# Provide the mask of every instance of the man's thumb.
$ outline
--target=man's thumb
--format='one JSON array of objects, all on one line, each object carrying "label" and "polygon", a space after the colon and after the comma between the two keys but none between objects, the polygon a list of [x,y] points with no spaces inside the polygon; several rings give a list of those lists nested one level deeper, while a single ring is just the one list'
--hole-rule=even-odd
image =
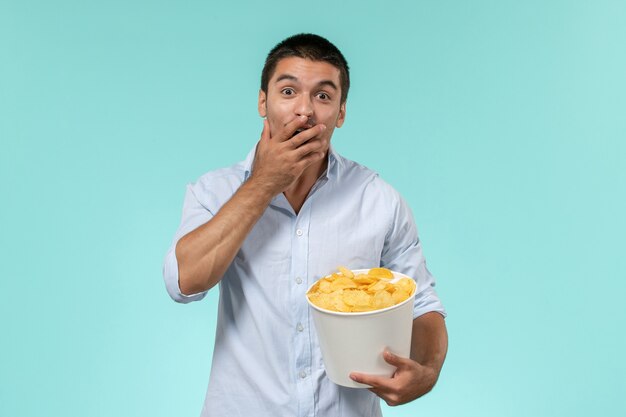
[{"label": "man's thumb", "polygon": [[268,120],[265,117],[263,120],[263,128],[261,136],[261,140],[264,141],[269,141],[270,139],[270,129]]}]

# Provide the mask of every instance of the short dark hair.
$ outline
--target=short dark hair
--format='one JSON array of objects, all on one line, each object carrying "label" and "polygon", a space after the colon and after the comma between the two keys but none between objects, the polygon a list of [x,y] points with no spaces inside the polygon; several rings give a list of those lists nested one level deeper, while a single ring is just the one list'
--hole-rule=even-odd
[{"label": "short dark hair", "polygon": [[336,67],[340,72],[341,104],[346,102],[350,84],[348,63],[338,48],[329,41],[321,36],[313,34],[302,33],[290,37],[277,44],[269,53],[265,62],[261,77],[261,90],[267,93],[268,84],[270,79],[273,75],[279,60],[290,57],[296,57],[303,58],[315,61],[324,61]]}]

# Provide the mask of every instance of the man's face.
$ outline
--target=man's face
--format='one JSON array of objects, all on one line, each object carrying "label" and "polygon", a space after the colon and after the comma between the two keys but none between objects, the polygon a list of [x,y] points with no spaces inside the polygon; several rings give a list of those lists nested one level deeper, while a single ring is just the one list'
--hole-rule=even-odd
[{"label": "man's face", "polygon": [[341,104],[340,70],[325,61],[316,61],[295,57],[289,57],[279,61],[267,87],[267,92],[259,91],[258,109],[260,116],[267,117],[270,127],[270,135],[275,135],[278,130],[297,117],[303,115],[307,116],[308,120],[303,129],[307,129],[318,124],[326,124],[326,129],[315,138],[323,141],[325,146],[323,151],[327,151],[334,128],[342,126],[345,118],[345,103]]}]

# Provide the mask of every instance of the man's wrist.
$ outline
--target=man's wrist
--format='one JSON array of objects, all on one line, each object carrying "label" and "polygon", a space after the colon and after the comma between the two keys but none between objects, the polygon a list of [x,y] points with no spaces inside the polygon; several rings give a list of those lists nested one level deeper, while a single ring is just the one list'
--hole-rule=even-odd
[{"label": "man's wrist", "polygon": [[260,179],[253,175],[251,175],[248,179],[241,187],[244,188],[260,198],[264,202],[268,203],[280,192],[275,190],[273,186],[267,182]]},{"label": "man's wrist", "polygon": [[427,392],[431,391],[435,385],[438,379],[440,373],[440,369],[436,365],[432,364],[420,364],[424,369],[423,377],[424,385],[427,389],[426,393]]}]

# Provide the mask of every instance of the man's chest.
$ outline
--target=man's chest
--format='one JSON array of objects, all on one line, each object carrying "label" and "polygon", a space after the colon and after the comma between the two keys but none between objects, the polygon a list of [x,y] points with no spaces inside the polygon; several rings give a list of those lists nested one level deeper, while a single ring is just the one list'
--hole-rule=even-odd
[{"label": "man's chest", "polygon": [[270,268],[287,273],[293,269],[294,264],[307,266],[307,275],[317,277],[325,275],[335,270],[337,266],[342,265],[353,269],[374,267],[379,265],[385,239],[391,220],[387,212],[374,204],[365,205],[341,206],[334,204],[323,204],[305,205],[297,217],[282,210],[270,207],[252,230],[244,242],[236,258],[237,261],[247,263],[251,268],[262,269]]}]

